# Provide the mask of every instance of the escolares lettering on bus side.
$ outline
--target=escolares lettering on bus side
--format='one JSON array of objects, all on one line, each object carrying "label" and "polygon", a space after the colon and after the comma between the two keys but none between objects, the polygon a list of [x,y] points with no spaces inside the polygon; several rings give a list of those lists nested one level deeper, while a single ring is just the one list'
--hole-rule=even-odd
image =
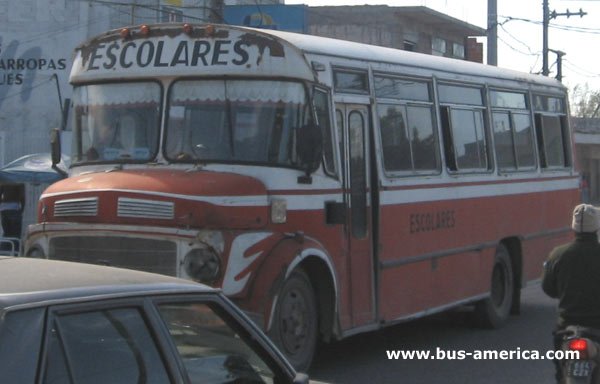
[{"label": "escolares lettering on bus side", "polygon": [[409,229],[411,234],[423,232],[428,232],[446,229],[450,229],[454,228],[456,223],[454,210],[446,210],[444,211],[410,214],[409,220],[410,224]]},{"label": "escolares lettering on bus side", "polygon": [[97,45],[90,55],[86,70],[90,71],[103,69],[110,70],[118,67],[127,68],[134,66],[143,68],[148,67],[174,67],[221,66],[232,65],[239,66],[246,65],[249,61],[250,55],[247,49],[249,44],[241,40],[234,43],[230,40],[220,40],[208,41],[204,40],[188,41],[180,41],[174,49],[166,49],[164,41],[148,41],[141,42],[137,41],[102,43]]}]

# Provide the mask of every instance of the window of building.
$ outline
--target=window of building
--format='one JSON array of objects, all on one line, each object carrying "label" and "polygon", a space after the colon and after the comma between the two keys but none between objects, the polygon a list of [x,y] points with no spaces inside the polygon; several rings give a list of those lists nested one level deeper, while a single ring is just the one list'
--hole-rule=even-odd
[{"label": "window of building", "polygon": [[437,87],[441,106],[440,111],[442,127],[446,165],[450,171],[486,171],[492,168],[488,148],[488,136],[486,132],[483,116],[484,108],[481,88],[442,84]]},{"label": "window of building", "polygon": [[179,22],[183,21],[183,11],[180,9],[172,7],[165,6],[161,6],[161,21],[165,23],[168,22]]},{"label": "window of building", "polygon": [[530,112],[527,108],[526,97],[523,93],[499,91],[491,91],[490,96],[492,108],[492,121],[494,136],[494,142],[498,167],[504,170],[510,170],[531,169],[535,167],[533,130],[532,128]]},{"label": "window of building", "polygon": [[541,166],[544,168],[556,168],[567,167],[571,165],[571,146],[564,100],[562,98],[542,95],[534,95],[535,123],[535,127]]},{"label": "window of building", "polygon": [[375,92],[378,99],[378,111],[380,135],[383,157],[383,164],[386,172],[401,172],[410,174],[439,172],[440,166],[440,157],[438,149],[438,141],[434,124],[432,103],[429,82],[385,76],[375,76]]},{"label": "window of building", "polygon": [[404,50],[413,52],[416,51],[417,44],[415,42],[407,40],[404,40],[403,44],[403,48]]},{"label": "window of building", "polygon": [[463,44],[455,43],[453,43],[453,57],[464,59],[465,57],[465,48]]},{"label": "window of building", "polygon": [[433,38],[432,39],[432,54],[438,56],[444,56],[446,53],[446,42],[444,39],[435,37]]}]

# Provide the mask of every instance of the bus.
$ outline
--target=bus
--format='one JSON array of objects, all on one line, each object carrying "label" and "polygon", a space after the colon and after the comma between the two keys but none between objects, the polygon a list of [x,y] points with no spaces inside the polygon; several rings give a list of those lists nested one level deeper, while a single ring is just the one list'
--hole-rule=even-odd
[{"label": "bus", "polygon": [[[579,197],[565,86],[553,79],[469,62],[320,37],[226,25],[159,24],[127,27],[97,36],[77,48],[70,79],[73,87],[69,124],[73,141],[69,177],[50,186],[39,199],[38,222],[29,227],[25,248],[26,256],[118,266],[183,277],[218,287],[262,327],[298,370],[308,369],[318,341],[339,339],[460,306],[473,306],[473,314],[483,326],[498,327],[519,310],[521,288],[540,277],[542,262],[553,247],[571,239],[570,217]],[[56,159],[61,146],[53,145]]]}]

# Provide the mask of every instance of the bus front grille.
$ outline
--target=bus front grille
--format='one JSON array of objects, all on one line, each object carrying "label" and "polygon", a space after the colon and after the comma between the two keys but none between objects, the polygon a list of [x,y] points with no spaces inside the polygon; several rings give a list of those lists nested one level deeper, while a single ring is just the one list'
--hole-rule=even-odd
[{"label": "bus front grille", "polygon": [[56,201],[54,205],[54,216],[57,217],[80,216],[96,216],[98,212],[98,197],[93,197],[89,198],[72,199]]},{"label": "bus front grille", "polygon": [[58,237],[50,240],[49,258],[58,260],[71,261],[119,267],[157,273],[172,276],[177,276],[176,251],[176,245],[173,241],[119,237],[93,236],[80,236],[78,237]]},{"label": "bus front grille", "polygon": [[140,218],[155,219],[174,219],[174,202],[168,202],[120,197],[118,200],[118,208],[117,215],[120,217]]}]

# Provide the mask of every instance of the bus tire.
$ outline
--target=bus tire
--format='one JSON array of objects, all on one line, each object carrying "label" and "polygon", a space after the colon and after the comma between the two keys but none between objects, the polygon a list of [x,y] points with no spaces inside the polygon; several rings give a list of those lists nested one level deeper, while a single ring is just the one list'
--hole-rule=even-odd
[{"label": "bus tire", "polygon": [[277,298],[277,302],[269,335],[271,339],[285,356],[296,370],[300,372],[307,372],[311,364],[317,344],[318,326],[317,308],[315,295],[309,278],[302,269],[295,269],[283,284]]},{"label": "bus tire", "polygon": [[476,320],[479,326],[486,328],[500,328],[505,324],[509,317],[512,305],[514,286],[514,277],[511,260],[508,250],[504,244],[499,244],[496,251],[492,272],[491,281],[490,296],[476,304],[475,311]]}]

